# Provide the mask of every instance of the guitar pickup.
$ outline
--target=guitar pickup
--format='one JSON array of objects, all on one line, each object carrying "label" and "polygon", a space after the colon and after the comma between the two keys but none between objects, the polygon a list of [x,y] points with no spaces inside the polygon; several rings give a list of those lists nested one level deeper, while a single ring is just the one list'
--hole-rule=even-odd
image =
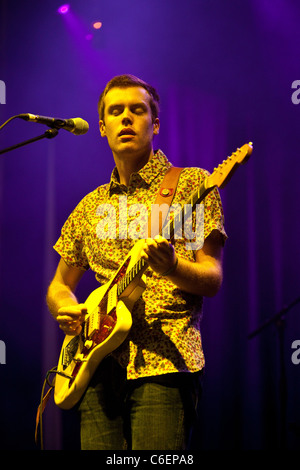
[{"label": "guitar pickup", "polygon": [[116,308],[118,300],[117,289],[117,284],[114,284],[110,290],[108,291],[107,300],[107,314],[109,314]]}]

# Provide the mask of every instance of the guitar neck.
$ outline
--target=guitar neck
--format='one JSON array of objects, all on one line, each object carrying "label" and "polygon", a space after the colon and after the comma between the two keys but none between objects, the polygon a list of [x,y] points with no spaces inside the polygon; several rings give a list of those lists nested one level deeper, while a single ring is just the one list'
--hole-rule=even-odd
[{"label": "guitar neck", "polygon": [[148,267],[148,263],[142,258],[140,258],[124,276],[118,283],[117,292],[118,297],[122,294],[129,285],[135,280],[138,275],[141,276],[143,273]]},{"label": "guitar neck", "polygon": [[[197,204],[201,203],[206,196],[215,186],[206,187],[207,180],[206,179],[192,195],[188,201],[188,202],[184,204],[181,210],[174,216],[173,220],[165,224],[160,232],[160,235],[171,240],[173,240],[176,232],[176,228],[180,225],[177,224],[182,224],[183,217],[188,217],[194,210]],[[169,219],[166,217],[166,221]]]}]

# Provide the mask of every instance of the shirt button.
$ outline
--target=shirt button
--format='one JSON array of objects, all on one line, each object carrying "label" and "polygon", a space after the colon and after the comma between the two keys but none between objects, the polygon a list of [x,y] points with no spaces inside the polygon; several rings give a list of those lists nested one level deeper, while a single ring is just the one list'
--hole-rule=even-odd
[{"label": "shirt button", "polygon": [[163,190],[162,188],[161,195],[164,196],[168,196],[170,194],[170,190],[168,188],[164,188]]}]

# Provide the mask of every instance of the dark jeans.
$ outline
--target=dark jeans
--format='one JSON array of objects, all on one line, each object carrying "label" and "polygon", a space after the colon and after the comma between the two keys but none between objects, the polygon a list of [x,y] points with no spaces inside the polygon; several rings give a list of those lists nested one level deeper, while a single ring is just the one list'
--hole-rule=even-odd
[{"label": "dark jeans", "polygon": [[119,366],[110,355],[99,366],[79,406],[81,422],[81,450],[184,450],[188,449],[189,436],[196,417],[196,408],[200,385],[200,373],[168,374],[163,376],[126,381],[126,371]]}]

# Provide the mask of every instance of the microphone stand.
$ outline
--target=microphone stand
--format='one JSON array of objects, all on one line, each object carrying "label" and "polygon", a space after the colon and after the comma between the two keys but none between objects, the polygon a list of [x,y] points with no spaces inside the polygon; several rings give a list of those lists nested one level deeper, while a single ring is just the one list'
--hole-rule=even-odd
[{"label": "microphone stand", "polygon": [[49,128],[45,133],[41,135],[28,140],[22,142],[13,146],[9,147],[6,148],[0,151],[0,155],[2,154],[10,151],[28,144],[35,142],[44,138],[46,138],[50,139],[56,137],[59,131],[58,129],[54,128]]},{"label": "microphone stand", "polygon": [[286,450],[286,427],[287,405],[287,386],[286,371],[284,359],[284,330],[286,322],[286,315],[294,306],[300,302],[300,297],[291,302],[287,307],[285,307],[255,330],[248,335],[248,339],[251,339],[271,324],[275,323],[277,327],[279,343],[279,356],[280,366],[279,389],[280,411],[280,446],[281,450]]}]

